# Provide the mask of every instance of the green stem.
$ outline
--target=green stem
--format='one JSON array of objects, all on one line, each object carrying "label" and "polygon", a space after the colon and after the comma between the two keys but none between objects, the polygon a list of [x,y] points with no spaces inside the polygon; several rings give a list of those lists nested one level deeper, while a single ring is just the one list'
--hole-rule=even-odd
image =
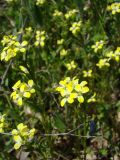
[{"label": "green stem", "polygon": [[84,114],[83,121],[84,119],[84,129],[83,134],[84,132],[83,144],[84,156],[84,160],[86,160],[86,148],[87,150],[86,141],[86,137],[85,137],[87,132],[86,128],[87,130],[86,126],[87,128],[86,123],[86,107],[83,112]]}]

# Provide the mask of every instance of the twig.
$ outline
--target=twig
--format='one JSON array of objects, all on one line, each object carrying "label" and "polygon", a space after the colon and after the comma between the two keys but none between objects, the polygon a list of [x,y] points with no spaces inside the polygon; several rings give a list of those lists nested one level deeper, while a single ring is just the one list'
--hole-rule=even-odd
[{"label": "twig", "polygon": [[102,137],[102,135],[92,136],[86,135],[88,136],[82,136],[74,134],[68,133],[58,133],[54,134],[40,134],[43,136],[63,136],[67,135],[72,136],[83,138],[89,138]]},{"label": "twig", "polygon": [[9,136],[13,135],[10,133],[0,132],[0,134],[5,135],[11,135]]},{"label": "twig", "polygon": [[[77,130],[84,125],[82,124],[81,124],[76,128],[75,129],[68,131],[70,132],[62,133],[55,133],[45,134],[41,134],[41,136],[63,136],[67,135],[74,136],[79,136],[81,138],[90,138],[99,137],[97,136],[102,137],[100,136],[104,137],[102,135],[92,136],[86,135],[88,136],[83,136],[72,134],[73,132]],[[0,133],[0,134],[7,135],[13,135],[10,133]]]},{"label": "twig", "polygon": [[44,134],[40,134],[43,136],[60,136],[69,135],[73,135],[75,134],[70,134],[73,132],[77,130],[82,126],[84,125],[82,124],[81,124],[76,128],[75,129],[68,131],[70,132],[62,133],[56,133]]},{"label": "twig", "polygon": [[10,67],[12,63],[12,61],[11,59],[2,77],[1,83],[1,87],[4,83],[4,81],[8,72]]}]

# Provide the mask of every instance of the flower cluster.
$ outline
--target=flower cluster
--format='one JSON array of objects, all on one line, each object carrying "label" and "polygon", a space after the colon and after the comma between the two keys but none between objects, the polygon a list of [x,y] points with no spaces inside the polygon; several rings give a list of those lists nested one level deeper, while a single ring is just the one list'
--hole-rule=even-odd
[{"label": "flower cluster", "polygon": [[106,58],[107,57],[111,59],[113,59],[118,62],[120,59],[120,47],[116,47],[118,48],[113,52],[114,51],[110,51],[110,52],[106,54]]},{"label": "flower cluster", "polygon": [[98,63],[96,64],[100,69],[105,66],[109,67],[110,66],[109,61],[108,59],[104,58],[105,59],[100,59]]},{"label": "flower cluster", "polygon": [[73,22],[73,23],[69,30],[73,33],[72,34],[76,36],[79,32],[81,28],[81,23],[83,22],[80,21],[78,22]]},{"label": "flower cluster", "polygon": [[91,69],[87,71],[83,70],[83,77],[92,77],[92,70]]},{"label": "flower cluster", "polygon": [[93,45],[90,47],[94,49],[94,52],[98,52],[97,51],[102,49],[104,44],[106,43],[102,40],[98,41]]},{"label": "flower cluster", "polygon": [[22,43],[18,42],[17,37],[12,35],[8,35],[10,36],[4,36],[2,41],[1,42],[4,47],[1,53],[1,60],[9,61],[11,58],[16,56],[18,52],[19,53],[20,52],[25,53],[26,51],[26,47],[28,43],[27,41],[23,41]]},{"label": "flower cluster", "polygon": [[53,14],[53,17],[61,17],[63,14],[61,11],[55,10]]},{"label": "flower cluster", "polygon": [[61,104],[62,108],[64,106],[66,102],[70,103],[70,104],[74,102],[75,98],[76,99],[81,103],[85,102],[84,101],[84,99],[83,94],[89,92],[89,88],[85,85],[87,85],[87,82],[86,81],[82,81],[79,85],[79,79],[75,79],[77,78],[75,77],[72,79],[69,78],[71,77],[68,77],[63,80],[59,82],[59,86],[56,89],[56,91],[60,92],[61,95],[63,99],[61,100]]},{"label": "flower cluster", "polygon": [[66,64],[67,69],[70,70],[75,69],[77,66],[74,61],[70,61],[72,62]]},{"label": "flower cluster", "polygon": [[38,0],[36,1],[36,5],[40,6],[38,5],[43,5],[46,1],[47,0]]},{"label": "flower cluster", "polygon": [[45,42],[46,36],[45,31],[36,31],[36,40],[34,44],[36,45],[34,46],[39,46],[39,44],[42,48],[43,47],[45,46]]},{"label": "flower cluster", "polygon": [[5,120],[5,115],[6,114],[0,116],[0,133],[3,133],[4,132]]},{"label": "flower cluster", "polygon": [[21,146],[22,145],[23,145],[29,141],[34,137],[35,132],[35,128],[34,128],[30,130],[27,125],[22,124],[24,123],[19,123],[21,124],[17,125],[17,129],[13,129],[12,132],[13,139],[15,142],[14,149],[16,149],[16,150],[20,148]]},{"label": "flower cluster", "polygon": [[34,82],[33,84],[33,80],[29,80],[28,83],[28,84],[23,82],[23,84],[19,79],[18,83],[17,81],[13,87],[12,86],[13,92],[12,91],[11,96],[13,100],[17,105],[21,106],[23,104],[22,100],[25,96],[25,98],[30,98],[32,93],[35,93],[35,89],[33,88]]},{"label": "flower cluster", "polygon": [[68,19],[72,18],[73,16],[73,19],[76,15],[77,12],[78,14],[78,10],[76,9],[74,9],[69,11],[65,14],[65,18]]},{"label": "flower cluster", "polygon": [[116,3],[113,3],[107,7],[107,10],[112,12],[113,15],[117,13],[120,13],[120,3],[118,2],[114,2]]},{"label": "flower cluster", "polygon": [[109,67],[110,65],[110,60],[112,59],[116,61],[117,62],[119,62],[120,60],[120,47],[116,47],[118,48],[114,51],[112,51],[105,53],[105,58],[99,60],[99,61],[96,65],[100,68],[104,67],[105,66]]}]

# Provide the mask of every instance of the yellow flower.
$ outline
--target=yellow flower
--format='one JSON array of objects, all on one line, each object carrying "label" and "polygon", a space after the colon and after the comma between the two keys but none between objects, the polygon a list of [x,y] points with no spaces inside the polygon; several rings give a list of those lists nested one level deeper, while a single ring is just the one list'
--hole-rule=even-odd
[{"label": "yellow flower", "polygon": [[32,137],[33,139],[36,130],[34,129],[36,128],[34,128],[30,130],[29,130],[28,126],[23,124],[24,123],[21,123],[17,125],[17,129],[13,129],[11,133],[12,133],[13,140],[15,141],[14,149],[17,150],[23,145],[28,142]]},{"label": "yellow flower", "polygon": [[100,59],[98,63],[96,64],[100,69],[105,66],[109,67],[110,65],[108,59]]},{"label": "yellow flower", "polygon": [[38,5],[43,5],[44,4],[46,0],[38,0],[36,1],[36,5],[40,6]]},{"label": "yellow flower", "polygon": [[84,69],[83,73],[83,77],[92,77],[92,70],[85,71]]},{"label": "yellow flower", "polygon": [[60,51],[60,56],[62,57],[67,55],[67,50],[63,49]]},{"label": "yellow flower", "polygon": [[120,13],[120,3],[119,2],[115,2],[113,3],[107,7],[107,10],[112,12],[113,15],[117,13]]},{"label": "yellow flower", "polygon": [[33,88],[34,82],[33,84],[33,80],[28,80],[28,84],[20,81],[19,79],[19,81],[15,83],[15,85],[11,88],[13,88],[13,92],[10,94],[12,95],[10,95],[14,102],[18,104],[20,106],[22,106],[23,102],[23,98],[25,97],[26,98],[30,98],[31,96],[31,94],[35,93],[35,89]]},{"label": "yellow flower", "polygon": [[116,47],[118,48],[114,51],[115,52],[111,51],[108,53],[106,53],[106,57],[110,59],[108,60],[112,59],[116,61],[117,62],[119,62],[120,58],[120,47]]},{"label": "yellow flower", "polygon": [[25,53],[26,51],[26,47],[28,43],[27,41],[23,41],[22,43],[19,43],[16,36],[8,35],[10,36],[4,36],[2,41],[1,41],[3,46],[5,46],[2,51],[1,54],[1,61],[3,60],[8,61],[12,58],[16,56],[19,52]]},{"label": "yellow flower", "polygon": [[77,67],[74,61],[70,61],[72,62],[66,64],[67,69],[70,70],[75,69]]},{"label": "yellow flower", "polygon": [[76,36],[79,32],[80,31],[82,22],[80,21],[78,22],[74,22],[70,28],[69,30],[73,33],[72,34]]},{"label": "yellow flower", "polygon": [[68,11],[65,15],[66,20],[67,19],[74,18],[79,11],[76,9],[75,9]]},{"label": "yellow flower", "polygon": [[64,43],[64,39],[61,39],[57,40],[57,45],[62,45]]},{"label": "yellow flower", "polygon": [[53,14],[53,17],[60,17],[64,14],[63,13],[57,10],[55,10]]},{"label": "yellow flower", "polygon": [[10,45],[15,43],[17,39],[17,37],[12,35],[7,36],[5,35],[1,41],[1,42],[3,46],[7,44],[9,44]]},{"label": "yellow flower", "polygon": [[25,132],[28,132],[28,128],[26,124],[25,126],[23,123],[19,123],[21,124],[17,125],[17,128],[20,133],[21,131],[21,134]]},{"label": "yellow flower", "polygon": [[45,31],[41,31],[43,30],[39,31],[36,31],[36,39],[35,43],[34,43],[37,48],[39,45],[42,47],[46,46],[45,45],[46,34]]},{"label": "yellow flower", "polygon": [[114,52],[112,51],[109,52],[105,54],[107,55],[105,55],[106,57],[111,59],[115,57]]},{"label": "yellow flower", "polygon": [[106,43],[102,40],[97,42],[96,41],[95,45],[93,45],[90,47],[94,49],[94,52],[98,52],[97,51],[102,49],[104,44]]},{"label": "yellow flower", "polygon": [[75,77],[71,79],[69,78],[71,77],[68,77],[63,80],[59,82],[59,86],[56,89],[56,91],[60,92],[61,96],[63,97],[61,101],[61,106],[63,107],[66,103],[67,102],[71,104],[76,100],[74,99],[78,99],[79,102],[82,103],[84,102],[84,98],[82,94],[86,94],[85,93],[89,92],[89,88],[85,85],[87,85],[87,82],[86,81],[82,81],[79,85],[78,81],[80,81]]}]

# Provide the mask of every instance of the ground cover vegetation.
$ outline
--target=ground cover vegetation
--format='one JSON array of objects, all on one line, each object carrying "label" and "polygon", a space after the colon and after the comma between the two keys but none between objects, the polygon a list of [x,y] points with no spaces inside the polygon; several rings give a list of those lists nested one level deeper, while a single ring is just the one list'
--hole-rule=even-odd
[{"label": "ground cover vegetation", "polygon": [[0,3],[0,90],[0,160],[14,160],[18,159],[23,160],[105,160],[120,159],[120,68],[120,0],[108,0],[1,0]]}]

